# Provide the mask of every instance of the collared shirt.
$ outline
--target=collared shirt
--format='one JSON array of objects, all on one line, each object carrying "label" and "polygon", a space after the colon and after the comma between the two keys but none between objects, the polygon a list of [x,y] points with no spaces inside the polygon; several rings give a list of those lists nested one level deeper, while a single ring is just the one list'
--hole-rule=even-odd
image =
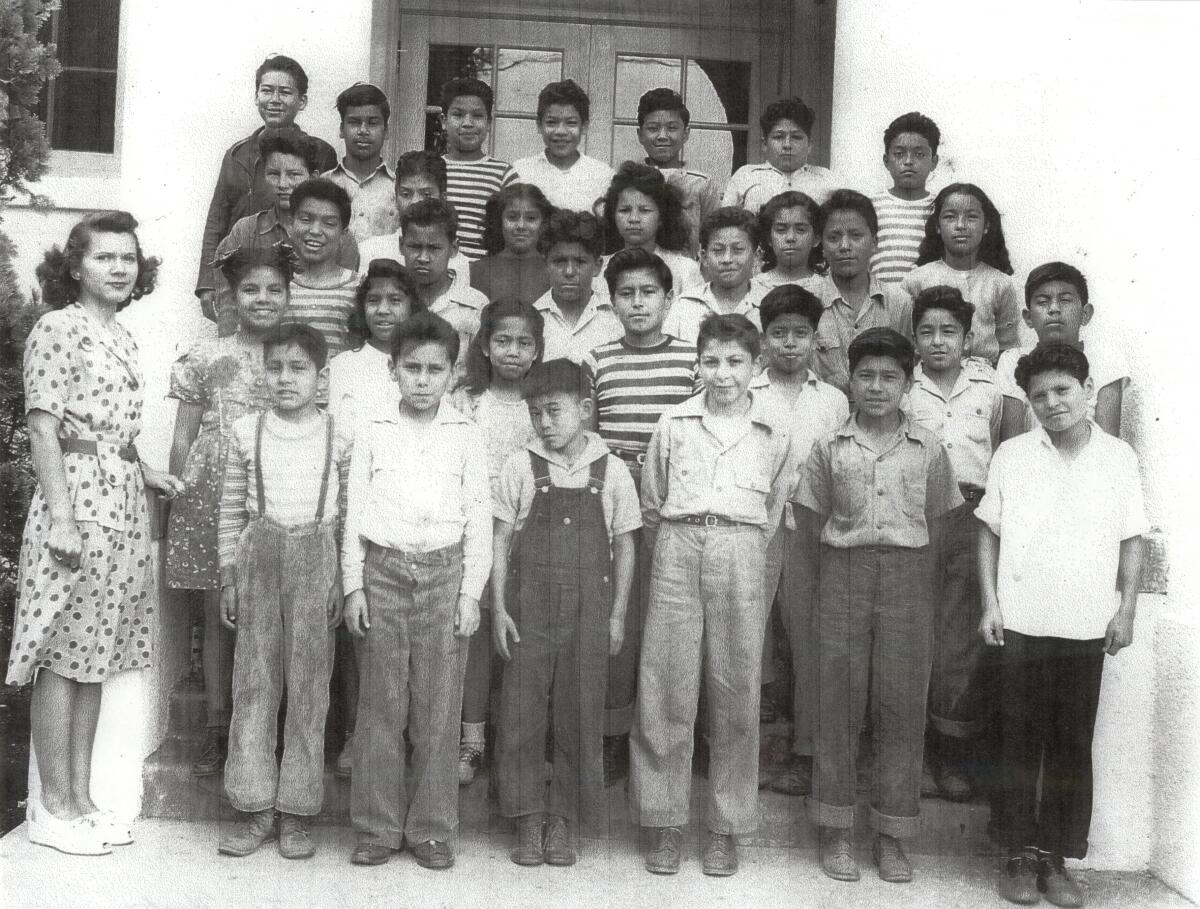
[{"label": "collared shirt", "polygon": [[876,240],[876,252],[871,261],[871,271],[883,283],[900,282],[914,268],[925,233],[926,222],[933,212],[934,196],[931,192],[916,200],[906,200],[893,195],[890,190],[884,189],[874,194],[871,199],[877,213],[878,225]]},{"label": "collared shirt", "polygon": [[757,214],[764,204],[776,195],[786,191],[799,191],[809,196],[819,205],[823,204],[838,186],[837,180],[829,169],[817,165],[805,164],[790,173],[785,173],[766,161],[758,164],[747,164],[737,170],[732,176],[725,190],[721,205],[741,207]]},{"label": "collared shirt", "polygon": [[[402,232],[399,228],[391,233],[370,237],[362,242],[359,247],[359,255],[362,265],[361,270],[364,275],[371,261],[378,259],[389,259],[403,266],[404,260],[401,250]],[[460,252],[450,258],[448,270],[453,275],[453,285],[455,289],[470,288],[470,260]]]},{"label": "collared shirt", "polygon": [[1093,423],[1087,444],[1069,460],[1062,456],[1041,427],[1002,443],[992,459],[985,494],[974,514],[1000,537],[997,592],[1004,627],[1022,634],[1088,640],[1102,637],[1118,606],[1117,580],[1120,541],[1147,533],[1149,526],[1145,513],[1136,455],[1128,444],[1106,433]]},{"label": "collared shirt", "polygon": [[958,482],[983,488],[992,454],[999,442],[1003,397],[994,371],[986,361],[975,358],[967,358],[949,396],[945,395],[935,382],[926,376],[920,363],[915,367],[912,388],[900,407],[916,422],[933,431],[944,443]]},{"label": "collared shirt", "polygon": [[513,162],[513,168],[517,174],[517,181],[536,185],[554,207],[575,211],[592,212],[595,203],[604,197],[614,173],[611,167],[597,159],[581,153],[579,158],[569,169],[563,170],[550,162],[544,151]]},{"label": "collared shirt", "polygon": [[697,341],[700,325],[709,315],[730,313],[745,315],[761,332],[761,322],[758,305],[769,290],[752,282],[749,289],[733,309],[729,311],[717,298],[709,281],[701,286],[677,297],[669,310],[663,325],[663,332],[695,345]]},{"label": "collared shirt", "polygon": [[429,311],[447,320],[456,330],[460,337],[460,348],[458,362],[459,372],[465,374],[465,368],[467,349],[480,327],[481,312],[488,304],[487,297],[468,285],[464,287],[452,282],[449,288],[428,305]]},{"label": "collared shirt", "polygon": [[553,299],[552,291],[548,291],[532,304],[542,314],[544,321],[544,343],[543,362],[558,358],[566,358],[581,364],[586,355],[593,349],[623,337],[624,330],[608,298],[593,292],[574,326],[568,324]]},{"label": "collared shirt", "polygon": [[[715,180],[702,171],[691,169],[686,162],[681,162],[680,167],[664,167],[660,169],[667,183],[679,189],[682,200],[683,213],[689,228],[689,251],[693,257],[699,253],[699,228],[704,218],[720,207],[721,201],[719,188]],[[645,158],[643,162],[650,166],[658,166],[650,158]],[[685,288],[675,288],[677,292]]]},{"label": "collared shirt", "polygon": [[[799,481],[801,472],[814,443],[823,436],[839,427],[850,414],[846,396],[836,388],[822,381],[809,369],[797,396],[791,397],[780,385],[771,383],[767,369],[751,380],[750,388],[768,404],[789,418],[788,430],[790,435],[791,461],[788,470],[789,480],[786,487],[789,495],[793,493]],[[785,508],[783,517],[786,528],[795,529],[795,520],[791,509]]]},{"label": "collared shirt", "polygon": [[379,414],[393,412],[399,403],[399,388],[389,366],[390,355],[367,343],[358,349],[345,351],[331,358],[329,365],[329,411],[340,423],[344,421],[353,425]]},{"label": "collared shirt", "polygon": [[944,445],[931,431],[903,416],[896,432],[880,445],[859,428],[856,416],[850,416],[841,427],[821,438],[813,446],[802,473],[794,500],[824,518],[820,542],[838,548],[885,545],[918,548],[929,544],[929,521],[963,503]]},{"label": "collared shirt", "polygon": [[714,431],[704,394],[697,395],[666,410],[651,438],[642,474],[641,500],[644,525],[656,528],[661,521],[693,515],[712,514],[733,521],[756,525],[769,533],[777,529],[787,492],[790,443],[786,425],[788,419],[751,391],[751,407],[732,440]]},{"label": "collared shirt", "polygon": [[529,452],[533,452],[547,460],[551,485],[565,489],[579,489],[588,486],[591,464],[602,458],[608,459],[605,466],[605,482],[600,494],[603,514],[610,544],[614,537],[641,528],[642,522],[638,497],[628,467],[612,453],[596,433],[585,432],[586,448],[574,462],[567,462],[561,452],[548,450],[539,438],[531,440],[525,449],[510,454],[502,469],[493,508],[494,517],[512,525],[517,532],[522,528],[529,515],[536,490]]},{"label": "collared shirt", "polygon": [[[677,299],[684,291],[695,290],[704,283],[699,264],[696,260],[683,253],[671,251],[656,246],[653,251],[655,255],[659,256],[669,268],[672,276],[672,293]],[[608,264],[612,259],[612,255],[608,255],[601,258],[600,276],[602,277]]]},{"label": "collared shirt", "polygon": [[913,301],[900,286],[881,284],[873,275],[870,279],[866,299],[857,307],[853,307],[843,298],[832,277],[827,275],[822,280],[817,294],[824,307],[816,338],[817,352],[813,363],[819,377],[845,392],[849,391],[849,369],[848,348],[853,339],[868,328],[883,327],[891,328],[912,339],[911,313]]},{"label": "collared shirt", "polygon": [[1001,351],[1018,346],[1021,304],[1019,295],[1011,277],[985,263],[979,263],[972,269],[965,271],[952,268],[940,259],[915,268],[905,276],[902,283],[906,292],[912,297],[929,287],[943,285],[954,287],[960,290],[965,300],[972,303],[975,308],[972,324],[973,343],[971,354],[995,363]]},{"label": "collared shirt", "polygon": [[444,399],[432,423],[417,428],[397,411],[371,420],[360,428],[355,437],[348,486],[348,498],[342,558],[343,584],[346,595],[363,587],[363,566],[368,542],[411,552],[428,552],[461,543],[463,548],[463,574],[460,592],[479,599],[488,577],[491,563],[492,528],[491,505],[485,446],[481,430]]},{"label": "collared shirt", "polygon": [[322,175],[346,190],[350,197],[352,214],[348,230],[355,240],[360,242],[370,237],[395,232],[399,223],[399,215],[395,199],[395,174],[383,163],[364,179],[360,180],[345,167],[342,161]]}]

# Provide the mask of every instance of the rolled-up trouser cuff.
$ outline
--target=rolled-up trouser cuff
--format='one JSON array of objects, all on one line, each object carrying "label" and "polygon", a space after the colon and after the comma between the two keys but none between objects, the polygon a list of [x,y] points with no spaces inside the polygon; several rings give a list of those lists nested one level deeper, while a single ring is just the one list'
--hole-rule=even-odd
[{"label": "rolled-up trouser cuff", "polygon": [[871,827],[878,833],[898,838],[914,837],[920,830],[920,816],[899,817],[884,815],[873,807],[869,810],[869,819]]},{"label": "rolled-up trouser cuff", "polygon": [[928,717],[929,723],[934,730],[940,734],[949,737],[959,739],[974,738],[981,733],[985,725],[982,721],[973,721],[959,720],[942,717],[930,713]]},{"label": "rolled-up trouser cuff", "polygon": [[836,806],[820,802],[812,798],[807,798],[806,803],[807,810],[811,821],[819,826],[843,829],[851,829],[854,825],[856,809],[856,805],[842,806]]}]

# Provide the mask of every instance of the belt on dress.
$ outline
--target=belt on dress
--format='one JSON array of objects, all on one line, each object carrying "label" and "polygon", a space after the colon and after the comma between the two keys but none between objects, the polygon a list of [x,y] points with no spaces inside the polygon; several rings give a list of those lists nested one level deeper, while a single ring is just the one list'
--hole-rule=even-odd
[{"label": "belt on dress", "polygon": [[702,514],[698,515],[685,515],[662,519],[672,523],[678,523],[696,526],[715,527],[756,526],[747,522],[731,520],[715,514]]},{"label": "belt on dress", "polygon": [[[98,456],[99,452],[98,443],[94,440],[87,440],[74,437],[60,439],[61,451],[65,454],[72,453],[85,455]],[[131,443],[117,447],[117,455],[126,462],[135,463],[140,459],[135,444]]]}]

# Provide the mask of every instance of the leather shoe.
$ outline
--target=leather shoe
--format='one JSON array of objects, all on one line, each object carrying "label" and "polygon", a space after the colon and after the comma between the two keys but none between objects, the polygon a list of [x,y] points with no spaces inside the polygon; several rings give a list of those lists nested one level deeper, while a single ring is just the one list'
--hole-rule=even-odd
[{"label": "leather shoe", "polygon": [[654,829],[654,843],[645,860],[646,871],[657,874],[676,874],[679,870],[682,845],[682,830],[677,827],[660,827]]},{"label": "leather shoe", "polygon": [[571,846],[569,830],[566,819],[560,816],[550,815],[546,828],[544,856],[546,864],[553,866],[564,867],[574,865],[577,859],[576,851]]},{"label": "leather shoe", "polygon": [[702,873],[709,876],[729,876],[735,874],[738,869],[738,863],[736,845],[733,836],[726,834],[719,834],[709,830],[702,856]]},{"label": "leather shoe", "polygon": [[857,881],[861,878],[858,865],[854,857],[850,830],[841,828],[822,827],[820,831],[820,858],[822,870],[829,878],[841,881]]},{"label": "leather shoe", "polygon": [[440,841],[430,840],[413,846],[412,851],[417,862],[421,867],[432,870],[442,870],[450,868],[454,863],[454,852],[448,843]]},{"label": "leather shoe", "polygon": [[518,825],[518,846],[510,852],[510,859],[519,866],[534,867],[543,864],[544,860],[543,829],[543,815],[539,812],[519,817]]},{"label": "leather shoe", "polygon": [[243,858],[253,853],[265,843],[275,838],[274,809],[269,808],[252,814],[248,822],[243,828],[232,834],[221,838],[217,849],[220,854]]},{"label": "leather shoe", "polygon": [[290,859],[306,859],[314,856],[316,849],[309,832],[310,818],[286,813],[281,813],[278,851],[283,858]]},{"label": "leather shoe", "polygon": [[387,863],[390,859],[392,850],[384,844],[370,841],[358,842],[352,854],[350,860],[352,864],[368,866],[381,865]]},{"label": "leather shoe", "polygon": [[1019,851],[1011,854],[1002,866],[998,884],[998,893],[1007,901],[1022,905],[1033,905],[1039,901],[1038,873],[1039,865],[1035,854],[1028,851]]},{"label": "leather shoe", "polygon": [[1060,907],[1075,909],[1084,905],[1084,897],[1077,883],[1066,871],[1061,857],[1053,856],[1042,859],[1039,863],[1037,878],[1037,889],[1043,893],[1048,902]]},{"label": "leather shoe", "polygon": [[894,837],[880,833],[875,840],[873,848],[873,858],[878,868],[878,874],[881,880],[890,883],[907,883],[912,881],[913,877],[911,865],[899,841]]}]

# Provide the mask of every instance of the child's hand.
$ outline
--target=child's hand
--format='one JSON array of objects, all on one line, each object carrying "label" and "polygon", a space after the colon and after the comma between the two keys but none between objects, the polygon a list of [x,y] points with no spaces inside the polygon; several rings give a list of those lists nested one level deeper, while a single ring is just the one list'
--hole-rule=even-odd
[{"label": "child's hand", "polygon": [[327,600],[327,628],[332,631],[342,622],[343,600],[340,577],[332,583]]},{"label": "child's hand", "polygon": [[1104,642],[1104,650],[1109,656],[1114,656],[1122,649],[1130,645],[1133,640],[1133,618],[1119,610],[1107,626]]},{"label": "child's hand", "polygon": [[222,625],[231,630],[236,630],[236,626],[238,611],[238,602],[236,586],[231,584],[222,587],[220,597],[220,613]]},{"label": "child's hand", "polygon": [[998,608],[986,609],[979,627],[980,632],[987,646],[1004,646],[1004,632],[1001,612]]},{"label": "child's hand", "polygon": [[462,638],[468,638],[478,629],[480,621],[479,604],[477,599],[468,595],[460,593],[457,606],[455,621],[455,635]]},{"label": "child's hand", "polygon": [[172,474],[151,468],[142,463],[143,482],[145,486],[157,490],[167,498],[172,499],[185,491],[186,485],[184,481]]},{"label": "child's hand", "polygon": [[347,628],[352,635],[360,638],[365,637],[370,627],[368,604],[365,597],[365,593],[361,588],[354,591],[345,598],[343,617]]},{"label": "child's hand", "polygon": [[610,619],[609,631],[610,639],[610,644],[609,653],[610,657],[615,657],[620,653],[624,643],[624,637],[625,633],[624,624],[624,616],[619,616],[614,614]]},{"label": "child's hand", "polygon": [[516,625],[508,611],[498,611],[493,610],[492,625],[493,644],[497,653],[507,662],[511,657],[508,641],[510,635],[514,644],[521,642]]}]

